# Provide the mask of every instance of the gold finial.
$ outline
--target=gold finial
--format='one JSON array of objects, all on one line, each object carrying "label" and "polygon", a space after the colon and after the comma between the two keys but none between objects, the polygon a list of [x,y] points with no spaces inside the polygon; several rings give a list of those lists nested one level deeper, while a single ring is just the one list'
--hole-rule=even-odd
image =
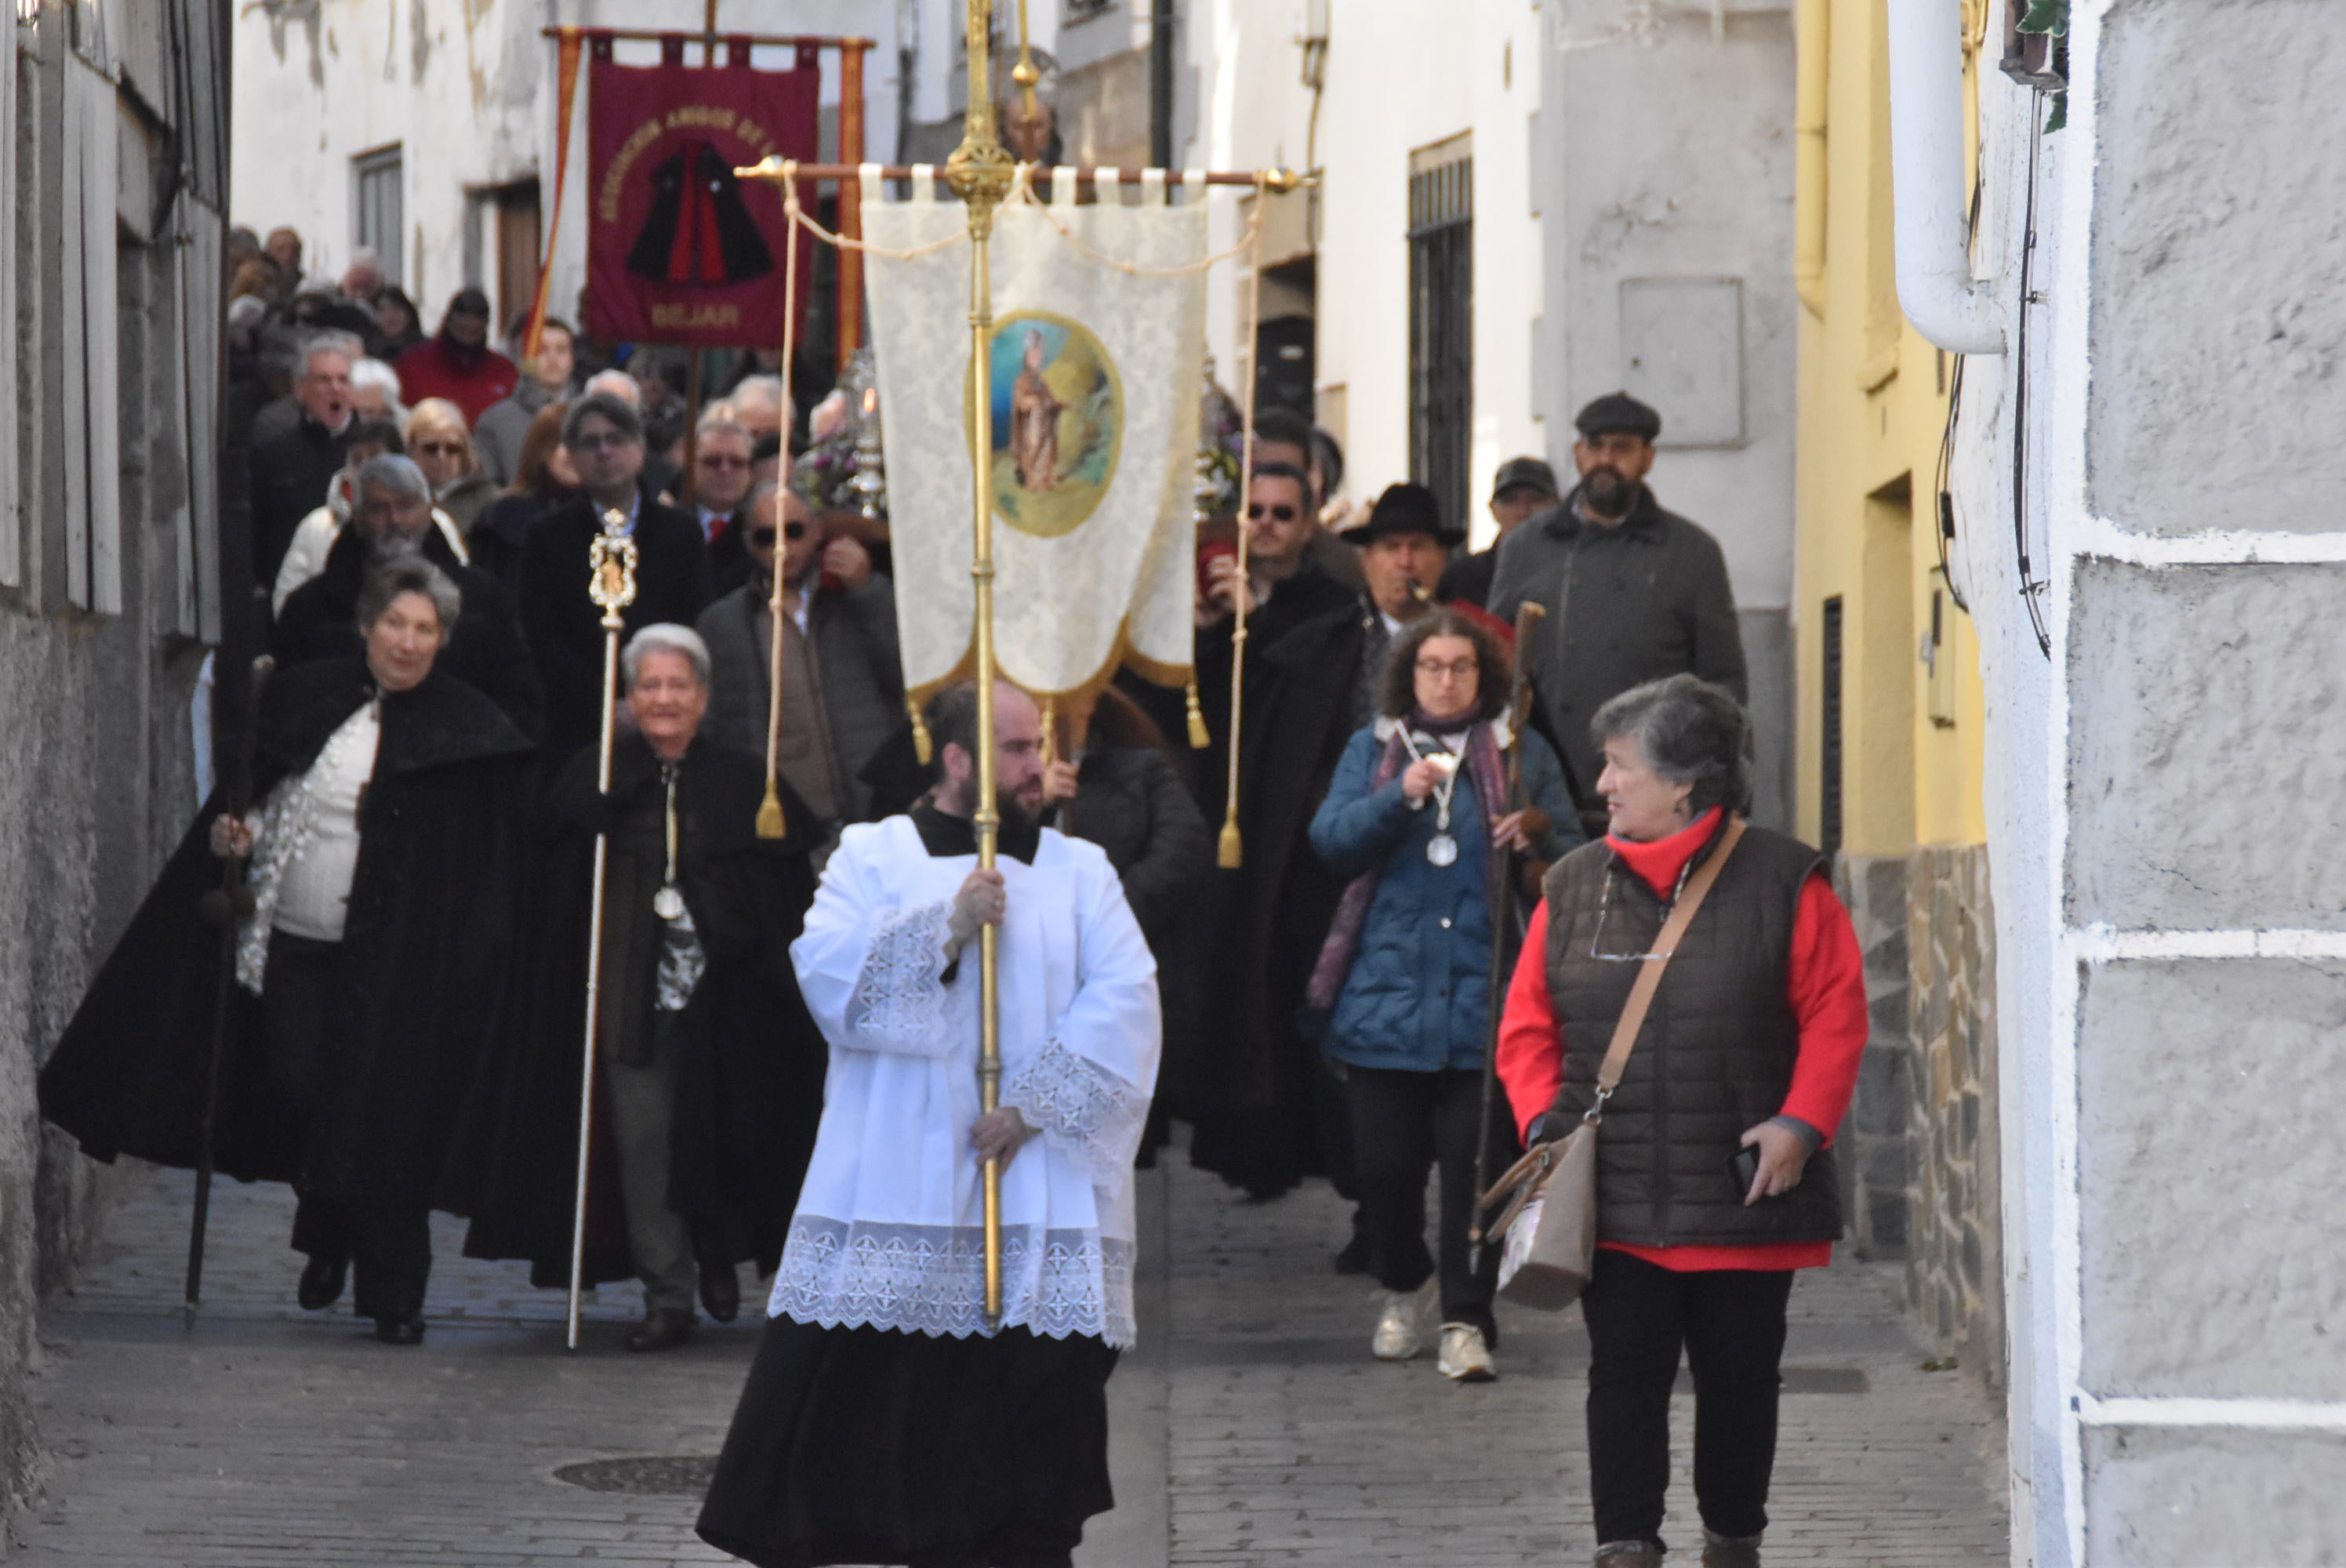
[{"label": "gold finial", "polygon": [[638,547],[627,531],[627,514],[611,507],[603,515],[603,532],[590,544],[590,599],[604,611],[600,625],[608,632],[623,627],[622,610],[633,604],[637,596]]}]

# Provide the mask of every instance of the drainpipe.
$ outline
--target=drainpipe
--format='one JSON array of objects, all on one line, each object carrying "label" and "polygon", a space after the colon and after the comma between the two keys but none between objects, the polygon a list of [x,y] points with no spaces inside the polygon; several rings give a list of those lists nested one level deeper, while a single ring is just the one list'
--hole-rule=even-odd
[{"label": "drainpipe", "polygon": [[1903,312],[1924,337],[1942,349],[1965,354],[2002,354],[2005,348],[2004,311],[2000,301],[1973,277],[1968,236],[1961,0],[1888,0],[1887,12],[1897,290]]},{"label": "drainpipe", "polygon": [[1826,262],[1827,205],[1827,142],[1830,16],[1831,0],[1799,0],[1796,25],[1796,159],[1794,280],[1797,296],[1811,315],[1823,315],[1823,277]]}]

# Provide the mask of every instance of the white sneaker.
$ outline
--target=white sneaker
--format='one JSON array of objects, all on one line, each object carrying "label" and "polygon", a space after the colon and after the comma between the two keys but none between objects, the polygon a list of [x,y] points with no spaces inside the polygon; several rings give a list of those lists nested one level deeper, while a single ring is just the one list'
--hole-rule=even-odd
[{"label": "white sneaker", "polygon": [[1493,1359],[1483,1332],[1478,1327],[1459,1323],[1443,1324],[1436,1368],[1443,1377],[1461,1383],[1492,1381],[1497,1377]]},{"label": "white sneaker", "polygon": [[1415,1291],[1381,1292],[1381,1312],[1372,1342],[1372,1355],[1382,1360],[1406,1360],[1414,1358],[1423,1348],[1426,1322],[1434,1307],[1437,1278],[1430,1278]]}]

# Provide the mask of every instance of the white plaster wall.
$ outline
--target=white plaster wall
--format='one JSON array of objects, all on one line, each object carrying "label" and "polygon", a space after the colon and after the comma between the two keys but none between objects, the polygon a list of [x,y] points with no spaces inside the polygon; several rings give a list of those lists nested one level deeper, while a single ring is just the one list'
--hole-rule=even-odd
[{"label": "white plaster wall", "polygon": [[1543,0],[1548,93],[1535,128],[1535,202],[1545,219],[1547,306],[1537,330],[1536,402],[1559,472],[1568,471],[1576,409],[1627,382],[1619,298],[1624,280],[1738,278],[1742,285],[1742,440],[1735,445],[1688,449],[1672,444],[1672,410],[1664,406],[1664,445],[1650,481],[1663,504],[1702,524],[1722,544],[1739,609],[1783,611],[1792,596],[1797,298],[1791,286],[1794,55],[1789,6],[1748,2],[1721,12],[1708,3],[1653,4],[1647,0]]},{"label": "white plaster wall", "polygon": [[[289,222],[305,236],[307,270],[338,277],[354,247],[351,157],[396,141],[404,148],[403,280],[434,328],[449,296],[464,284],[465,191],[538,175],[544,223],[554,221],[555,43],[538,36],[549,25],[697,31],[705,14],[700,0],[521,0],[495,7],[457,0],[324,0],[309,18],[283,21],[258,5],[239,5],[234,21],[235,87],[231,113],[233,220],[260,231]],[[892,158],[899,117],[897,0],[722,0],[720,30],[780,35],[861,36],[876,40],[864,70],[868,157]],[[556,314],[574,315],[584,272],[585,114],[575,123],[567,194],[550,297]],[[838,99],[837,55],[826,52],[824,107],[834,113]],[[656,59],[653,45],[619,45],[620,59]],[[484,236],[481,264],[494,280],[494,236]]]},{"label": "white plaster wall", "polygon": [[[2028,337],[2000,360],[1973,360],[1956,465],[1959,565],[1980,625],[1989,702],[1987,803],[2000,955],[2015,1562],[2047,1567],[2332,1561],[2341,1513],[2332,1480],[2346,1418],[2329,1350],[2346,1281],[2346,1255],[2323,1241],[2326,1208],[2293,1209],[2295,1184],[2332,1188],[2312,1144],[2346,1106],[2346,1085],[2318,1065],[2346,1001],[2346,939],[2304,913],[2327,891],[2291,876],[2178,885],[2218,868],[2193,845],[2212,834],[2246,852],[2333,763],[2334,616],[2320,616],[2346,543],[2286,498],[2336,494],[2346,478],[2346,451],[2310,437],[2331,394],[2280,395],[2253,366],[2276,331],[2307,353],[2329,340],[2336,214],[2327,206],[2210,207],[2208,192],[2287,189],[2332,175],[2346,147],[2346,117],[2331,94],[2289,85],[2334,77],[2346,37],[2306,0],[2076,0],[2070,42],[2070,127],[2041,142]],[[2029,96],[1991,74],[1980,92],[1987,192],[1975,259],[2002,300],[2016,305],[2028,177]],[[2186,473],[2218,410],[2239,444],[2197,472],[2259,473],[2241,453],[2288,449],[2296,469],[2239,494],[2283,500],[2189,526]],[[2251,68],[2242,40],[2280,34],[2327,66]],[[2048,659],[2024,609],[2020,550],[2041,579]],[[2015,541],[2014,410],[2025,374],[2027,452]]]},{"label": "white plaster wall", "polygon": [[1407,197],[1411,150],[1471,130],[1474,155],[1474,389],[1472,495],[1486,497],[1493,469],[1507,456],[1545,449],[1533,399],[1531,331],[1542,310],[1541,235],[1528,174],[1531,117],[1540,100],[1537,14],[1525,0],[1454,0],[1439,25],[1428,25],[1425,6],[1407,0],[1338,0],[1333,17],[1318,139],[1323,176],[1319,281],[1318,382],[1347,388],[1347,491],[1355,499],[1372,498],[1388,484],[1408,478],[1409,390]]}]

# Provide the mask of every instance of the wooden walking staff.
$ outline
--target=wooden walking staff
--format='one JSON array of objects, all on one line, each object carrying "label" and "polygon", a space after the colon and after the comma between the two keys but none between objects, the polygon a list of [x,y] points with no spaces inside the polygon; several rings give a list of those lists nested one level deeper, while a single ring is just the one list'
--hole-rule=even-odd
[{"label": "wooden walking staff", "polygon": [[[1515,907],[1513,853],[1502,860],[1506,870],[1498,887],[1490,890],[1492,936],[1488,987],[1488,1015],[1481,1090],[1481,1114],[1476,1140],[1474,1191],[1478,1196],[1489,1189],[1487,1167],[1496,1081],[1495,1057],[1507,987],[1506,962]],[[1488,810],[1492,822],[1515,809],[1522,798],[1522,748],[1534,693],[1530,675],[1530,644],[1545,610],[1540,604],[1526,602],[1517,608],[1512,650],[1513,674],[1507,710],[1509,724],[1505,800]],[[1483,1212],[1478,1206],[1470,1227],[1470,1259],[1478,1264],[1483,1237]]]},{"label": "wooden walking staff", "polygon": [[[574,1352],[578,1345],[593,1095],[599,1014],[599,982],[602,953],[608,840],[607,830],[597,827],[593,862],[573,1245],[566,1315],[566,1348]],[[615,734],[617,672],[624,609],[637,598],[638,547],[627,533],[627,514],[614,507],[604,514],[604,531],[589,546],[589,596],[603,612],[601,623],[607,637],[598,759],[598,798],[609,793]]]},{"label": "wooden walking staff", "polygon": [[[994,729],[995,659],[992,517],[991,294],[989,245],[994,214],[1012,188],[1015,163],[996,136],[990,56],[992,0],[967,0],[968,103],[964,137],[944,166],[948,186],[965,205],[972,255],[969,403],[972,411],[973,560],[977,748],[977,799],[974,818],[980,867],[995,866],[1000,820],[997,806],[997,748]],[[998,1108],[1000,1078],[998,927],[980,926],[981,1021],[980,1090],[983,1113]],[[993,1158],[983,1166],[984,1312],[988,1326],[999,1326],[1002,1308],[1001,1161]]]}]

